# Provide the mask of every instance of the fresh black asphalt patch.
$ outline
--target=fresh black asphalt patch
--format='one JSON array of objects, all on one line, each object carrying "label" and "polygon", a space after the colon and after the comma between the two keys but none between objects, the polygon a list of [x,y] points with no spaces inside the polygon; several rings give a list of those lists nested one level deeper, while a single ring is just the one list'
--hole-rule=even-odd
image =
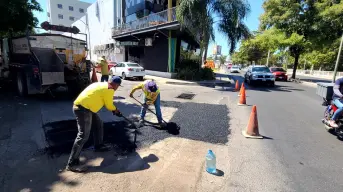
[{"label": "fresh black asphalt patch", "polygon": [[[228,142],[228,135],[230,135],[228,114],[229,112],[226,105],[221,105],[197,103],[187,102],[189,103],[182,103],[174,101],[161,101],[162,106],[174,107],[178,109],[175,113],[170,121],[178,124],[181,127],[179,135],[171,135],[165,130],[160,130],[151,125],[147,124],[137,130],[137,140],[136,144],[138,148],[142,148],[169,137],[178,137],[217,144],[224,144]],[[45,124],[43,128],[45,133],[48,146],[46,151],[51,155],[56,155],[64,153],[70,153],[72,146],[77,134],[77,126],[75,120],[65,120],[67,121],[62,121]],[[108,122],[104,123],[104,143],[110,144],[114,147],[114,151],[119,154],[125,153],[129,153],[134,151],[133,145],[134,129],[129,129],[126,121],[116,121],[114,122]],[[93,142],[92,133],[87,143],[85,144],[84,149],[90,148]]]}]

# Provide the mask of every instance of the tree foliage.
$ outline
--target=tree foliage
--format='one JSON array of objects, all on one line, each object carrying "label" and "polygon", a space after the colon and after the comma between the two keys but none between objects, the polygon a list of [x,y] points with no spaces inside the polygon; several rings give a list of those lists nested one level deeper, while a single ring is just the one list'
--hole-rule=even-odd
[{"label": "tree foliage", "polygon": [[36,0],[2,0],[0,3],[0,37],[6,36],[10,33],[15,35],[16,34],[21,34],[27,30],[31,30],[32,31],[35,26],[37,26],[38,22],[37,18],[33,16],[33,11],[42,11],[42,10],[39,4]]},{"label": "tree foliage", "polygon": [[225,55],[221,55],[219,58],[220,64],[223,65],[226,61],[227,56]]},{"label": "tree foliage", "polygon": [[289,51],[290,55],[294,58],[293,71],[292,77],[295,78],[296,70],[298,66],[301,54],[312,53],[314,54],[328,50],[324,48],[336,41],[342,33],[343,21],[343,2],[340,1],[326,0],[317,1],[313,0],[297,0],[293,1],[285,0],[266,0],[263,5],[264,11],[260,18],[261,23],[260,30],[268,29],[272,27],[283,33],[285,38],[283,40],[281,46],[286,46]]},{"label": "tree foliage", "polygon": [[214,32],[215,25],[221,33],[222,32],[227,38],[229,43],[230,52],[233,52],[235,50],[236,44],[239,40],[249,37],[249,31],[247,27],[243,22],[250,10],[249,5],[246,0],[232,0],[228,1],[218,0],[182,0],[179,5],[177,9],[177,17],[179,22],[188,29],[190,30],[193,35],[200,36],[201,42],[201,56],[204,51],[203,58],[205,60],[207,56],[207,49],[210,41],[215,39]]}]

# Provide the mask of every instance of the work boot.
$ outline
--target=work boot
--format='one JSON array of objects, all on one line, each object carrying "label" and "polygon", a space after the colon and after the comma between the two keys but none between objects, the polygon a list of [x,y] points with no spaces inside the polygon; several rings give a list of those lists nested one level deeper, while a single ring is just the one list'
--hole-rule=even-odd
[{"label": "work boot", "polygon": [[167,125],[167,124],[163,122],[159,122],[158,127],[161,129],[165,129]]},{"label": "work boot", "polygon": [[112,150],[110,149],[112,148],[103,144],[99,144],[101,145],[94,146],[94,151],[97,152],[104,152]]},{"label": "work boot", "polygon": [[81,172],[85,172],[87,169],[88,168],[82,165],[81,164],[79,159],[77,159],[67,164],[69,165],[66,166],[66,170],[69,171],[81,173]]}]

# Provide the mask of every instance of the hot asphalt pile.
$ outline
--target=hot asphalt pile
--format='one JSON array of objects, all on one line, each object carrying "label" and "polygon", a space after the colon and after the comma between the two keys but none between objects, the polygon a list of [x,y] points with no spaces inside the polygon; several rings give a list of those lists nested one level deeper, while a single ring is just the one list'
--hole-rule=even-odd
[{"label": "hot asphalt pile", "polygon": [[[165,130],[160,130],[150,124],[140,127],[137,132],[137,139],[136,146],[139,148],[143,148],[163,139],[174,136],[212,143],[219,144],[225,144],[229,135],[228,122],[228,110],[226,105],[219,105],[199,103],[183,103],[172,101],[163,101],[161,106],[173,107],[178,109],[170,121],[178,124],[181,128],[179,136],[170,134]],[[47,151],[51,155],[65,153],[70,153],[71,148],[77,133],[76,120],[68,120],[45,124],[43,128],[46,135],[46,139],[49,147]],[[124,121],[117,121],[113,122],[108,122],[104,123],[104,142],[112,144],[116,153],[120,154],[134,151],[133,136],[134,138],[134,129],[129,128],[128,123]],[[92,146],[92,133],[84,148],[88,148]]]}]

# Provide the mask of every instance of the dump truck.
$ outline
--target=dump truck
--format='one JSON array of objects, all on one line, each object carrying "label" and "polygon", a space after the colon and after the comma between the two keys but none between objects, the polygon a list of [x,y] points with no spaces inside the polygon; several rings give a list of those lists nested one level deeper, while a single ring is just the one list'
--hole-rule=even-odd
[{"label": "dump truck", "polygon": [[36,34],[28,35],[12,38],[6,38],[1,40],[0,80],[8,80],[13,83],[12,86],[16,88],[17,92],[21,96],[36,94],[52,93],[62,89],[68,92],[72,95],[76,95],[82,91],[87,86],[91,83],[90,78],[90,71],[91,65],[90,61],[86,60],[87,52],[87,43],[82,40],[58,34]]}]

